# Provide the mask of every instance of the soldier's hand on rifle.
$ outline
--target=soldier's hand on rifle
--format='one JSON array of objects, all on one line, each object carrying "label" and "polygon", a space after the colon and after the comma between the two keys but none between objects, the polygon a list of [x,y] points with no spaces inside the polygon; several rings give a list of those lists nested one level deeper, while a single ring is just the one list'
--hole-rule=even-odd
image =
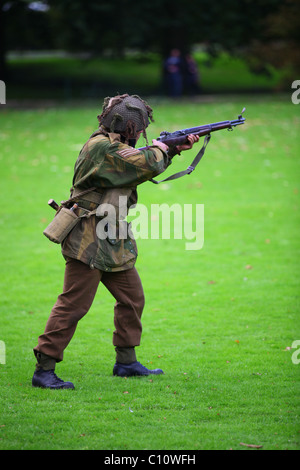
[{"label": "soldier's hand on rifle", "polygon": [[167,152],[169,148],[167,145],[155,139],[153,139],[152,142],[153,145],[156,146],[160,147],[163,151]]},{"label": "soldier's hand on rifle", "polygon": [[[198,135],[191,134],[187,136],[187,138],[188,142],[185,144],[176,146],[177,153],[179,153],[182,151],[191,149],[193,147],[194,143],[198,142],[200,138]],[[164,143],[155,139],[152,140],[153,145],[158,146],[163,150],[166,151],[168,151],[169,147]]]},{"label": "soldier's hand on rifle", "polygon": [[198,135],[191,134],[187,136],[188,143],[181,145],[177,145],[177,148],[178,152],[191,149],[193,147],[194,143],[198,142],[200,138]]}]

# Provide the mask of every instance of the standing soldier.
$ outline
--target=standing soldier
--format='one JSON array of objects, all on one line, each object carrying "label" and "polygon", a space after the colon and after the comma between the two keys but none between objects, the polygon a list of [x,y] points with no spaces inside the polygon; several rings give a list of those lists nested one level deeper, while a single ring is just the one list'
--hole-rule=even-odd
[{"label": "standing soldier", "polygon": [[63,206],[72,208],[76,202],[76,214],[79,218],[78,222],[62,242],[62,253],[66,261],[63,291],[58,297],[47,322],[44,333],[39,336],[37,345],[34,349],[37,362],[32,381],[33,386],[53,389],[74,388],[72,382],[66,382],[57,377],[54,371],[56,363],[63,360],[63,353],[73,336],[78,322],[90,309],[100,281],[115,298],[113,343],[116,353],[116,362],[113,369],[113,374],[119,376],[138,376],[164,373],[161,369],[149,370],[137,361],[135,349],[140,343],[142,329],[141,318],[144,305],[144,294],[140,278],[135,267],[137,252],[135,240],[127,233],[127,237],[121,237],[118,231],[118,212],[116,217],[115,238],[111,237],[109,230],[106,237],[98,237],[97,224],[102,220],[97,209],[103,204],[110,204],[118,210],[119,196],[126,196],[127,209],[137,202],[137,186],[163,172],[169,165],[173,156],[183,150],[190,149],[200,138],[192,135],[188,137],[189,143],[169,151],[168,146],[153,139],[153,145],[142,150],[136,149],[135,144],[142,133],[147,141],[146,128],[153,119],[152,110],[148,104],[137,96],[124,94],[105,99],[102,114],[98,116],[99,128],[84,145],[76,161],[70,199]]}]

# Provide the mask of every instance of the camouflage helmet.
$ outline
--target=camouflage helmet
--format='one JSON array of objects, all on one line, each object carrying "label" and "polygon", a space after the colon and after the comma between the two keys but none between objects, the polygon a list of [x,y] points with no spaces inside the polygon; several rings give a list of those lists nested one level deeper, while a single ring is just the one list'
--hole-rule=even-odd
[{"label": "camouflage helmet", "polygon": [[145,129],[149,126],[150,120],[153,121],[153,112],[149,105],[138,96],[136,95],[123,94],[112,98],[108,97],[104,99],[102,114],[98,116],[98,120],[101,125],[112,132],[120,133],[129,139],[134,139],[137,137],[137,133],[142,131],[145,138],[147,140]]}]

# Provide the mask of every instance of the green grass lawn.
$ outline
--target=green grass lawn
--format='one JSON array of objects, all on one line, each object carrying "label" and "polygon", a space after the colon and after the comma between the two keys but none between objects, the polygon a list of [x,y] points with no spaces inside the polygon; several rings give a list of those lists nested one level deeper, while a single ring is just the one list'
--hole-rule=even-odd
[{"label": "green grass lawn", "polygon": [[[0,365],[0,449],[61,449],[150,450],[247,449],[242,443],[262,446],[263,450],[299,450],[299,365],[291,360],[298,356],[292,342],[300,339],[299,308],[299,106],[293,105],[289,96],[281,97],[246,95],[238,97],[220,97],[210,102],[186,100],[175,102],[152,99],[156,121],[148,128],[149,139],[164,131],[235,118],[243,106],[247,107],[245,124],[231,133],[223,131],[214,134],[203,159],[195,172],[177,181],[156,186],[148,182],[139,188],[139,202],[150,208],[152,203],[204,204],[205,236],[203,249],[195,251],[185,249],[186,240],[138,240],[139,254],[137,265],[145,289],[146,303],[143,319],[144,331],[137,358],[148,367],[161,367],[166,375],[131,379],[113,377],[114,352],[112,344],[114,299],[101,287],[90,312],[80,323],[73,339],[65,353],[65,359],[57,368],[58,375],[75,383],[76,391],[51,391],[31,388],[31,382],[35,361],[32,350],[42,332],[53,304],[62,287],[64,265],[59,246],[50,243],[41,233],[54,216],[46,201],[52,197],[59,201],[68,197],[74,163],[82,145],[95,128],[102,99],[92,107],[70,107],[23,110],[0,108],[0,141],[1,207],[0,211],[1,271],[0,340],[6,344],[6,361]],[[165,176],[187,167],[195,155],[196,149],[176,158]]]}]

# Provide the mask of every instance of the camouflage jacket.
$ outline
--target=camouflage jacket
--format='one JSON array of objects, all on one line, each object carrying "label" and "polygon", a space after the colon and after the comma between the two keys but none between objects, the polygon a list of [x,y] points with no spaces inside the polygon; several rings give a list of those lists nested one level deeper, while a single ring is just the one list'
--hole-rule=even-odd
[{"label": "camouflage jacket", "polygon": [[[62,252],[64,256],[78,259],[91,267],[106,271],[120,271],[134,267],[137,255],[136,241],[127,232],[126,237],[120,237],[118,232],[119,208],[119,196],[126,196],[126,215],[130,206],[137,203],[137,192],[136,187],[140,184],[163,172],[171,162],[171,158],[158,147],[154,146],[141,150],[129,146],[121,142],[119,134],[106,133],[100,129],[92,135],[82,148],[75,165],[71,196],[90,188],[95,188],[92,195],[100,198],[97,202],[88,193],[77,200],[79,206],[76,212],[81,219],[62,243]],[[116,209],[116,236],[112,238],[109,234],[104,238],[98,236],[97,224],[103,220],[98,211],[102,204],[110,204]],[[96,211],[98,206],[97,213],[89,216],[89,211]]]}]

